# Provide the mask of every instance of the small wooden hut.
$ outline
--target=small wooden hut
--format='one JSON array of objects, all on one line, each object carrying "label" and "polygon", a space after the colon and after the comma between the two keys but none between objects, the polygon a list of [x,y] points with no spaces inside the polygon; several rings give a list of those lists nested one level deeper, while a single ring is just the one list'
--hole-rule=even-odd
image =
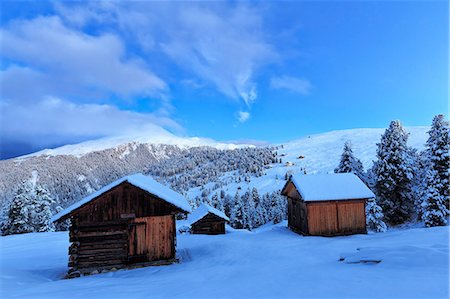
[{"label": "small wooden hut", "polygon": [[296,232],[306,235],[313,235],[330,236],[345,235],[361,233],[367,233],[365,208],[366,200],[375,196],[368,187],[355,175],[351,173],[340,173],[338,174],[298,175],[292,175],[283,188],[281,194],[287,196],[288,202],[288,224],[289,228]]},{"label": "small wooden hut", "polygon": [[67,277],[77,277],[83,274],[97,273],[102,271],[121,268],[159,264],[167,264],[175,261],[175,247],[176,241],[175,214],[190,212],[190,206],[184,197],[172,190],[141,174],[135,174],[120,179],[106,186],[57,214],[51,219],[55,222],[70,219],[69,271]]},{"label": "small wooden hut", "polygon": [[196,234],[207,234],[211,235],[220,234],[225,234],[225,223],[229,221],[229,219],[223,212],[216,209],[206,204],[202,204],[193,212],[189,215],[188,220],[191,227],[191,233]]}]

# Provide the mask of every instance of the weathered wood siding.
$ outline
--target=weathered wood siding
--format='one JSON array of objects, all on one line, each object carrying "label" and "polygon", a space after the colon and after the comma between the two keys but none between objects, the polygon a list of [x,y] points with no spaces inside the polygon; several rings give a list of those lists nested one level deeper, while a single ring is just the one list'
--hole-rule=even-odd
[{"label": "weathered wood siding", "polygon": [[119,268],[138,262],[149,262],[157,260],[167,260],[175,258],[175,215],[180,209],[128,183],[124,182],[101,195],[78,210],[71,216],[70,239],[71,245],[69,249],[69,277],[75,277],[96,270],[100,271],[104,269]]},{"label": "weathered wood siding", "polygon": [[77,212],[77,217],[79,222],[97,222],[112,221],[127,218],[136,218],[150,216],[161,216],[175,213],[179,209],[174,206],[164,201],[153,196],[147,192],[125,182],[106,192],[83,207]]},{"label": "weathered wood siding", "polygon": [[225,220],[211,213],[209,213],[201,219],[196,222],[191,226],[191,230],[193,234],[208,234],[212,235],[219,234],[225,234]]},{"label": "weathered wood siding", "polygon": [[305,202],[303,201],[291,198],[288,198],[288,226],[293,230],[300,233],[304,234],[308,234],[308,227],[307,210]]},{"label": "weathered wood siding", "polygon": [[101,270],[105,269],[118,268],[127,263],[127,250],[128,226],[126,222],[120,221],[97,223],[88,223],[80,224],[76,221],[71,225],[70,232],[70,242],[72,242],[69,248],[69,275],[73,273],[77,276],[77,273],[89,273],[95,270]]},{"label": "weathered wood siding", "polygon": [[366,223],[365,204],[365,200],[361,201],[349,201],[339,202],[337,205],[338,222],[339,226],[339,232],[344,234],[355,233],[366,233]]},{"label": "weathered wood siding", "polygon": [[165,259],[171,259],[175,257],[174,237],[175,235],[175,218],[172,214],[165,216],[155,216],[136,218],[130,225],[130,232],[128,242],[128,250],[129,262],[140,262],[153,261]]},{"label": "weathered wood siding", "polygon": [[338,222],[336,210],[336,202],[327,202],[325,203],[307,203],[308,215],[308,222],[309,234],[314,235],[332,235],[338,232]]},{"label": "weathered wood siding", "polygon": [[365,204],[365,200],[351,200],[347,201],[336,201],[314,202],[307,202],[308,224],[308,233],[311,235],[322,235],[326,236],[341,235],[360,233],[366,233]]}]

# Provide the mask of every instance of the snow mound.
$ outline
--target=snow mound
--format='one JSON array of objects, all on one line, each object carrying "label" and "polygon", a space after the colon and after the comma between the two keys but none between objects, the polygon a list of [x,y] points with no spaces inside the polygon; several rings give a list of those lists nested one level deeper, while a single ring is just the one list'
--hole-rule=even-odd
[{"label": "snow mound", "polygon": [[102,194],[124,182],[127,182],[148,192],[162,199],[187,212],[191,212],[191,208],[188,202],[182,195],[159,183],[150,177],[139,173],[128,176],[126,176],[109,184],[79,201],[53,216],[51,220],[54,222],[69,214],[84,205],[88,203]]}]

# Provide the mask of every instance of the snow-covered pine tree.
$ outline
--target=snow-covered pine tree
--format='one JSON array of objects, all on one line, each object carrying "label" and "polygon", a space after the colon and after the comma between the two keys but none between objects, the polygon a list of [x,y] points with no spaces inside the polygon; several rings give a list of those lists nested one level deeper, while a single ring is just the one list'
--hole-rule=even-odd
[{"label": "snow-covered pine tree", "polygon": [[367,200],[366,211],[366,222],[368,229],[369,229],[375,232],[385,232],[387,229],[387,227],[383,220],[384,216],[381,207],[376,203],[376,199],[375,198],[371,198]]},{"label": "snow-covered pine tree", "polygon": [[233,201],[230,220],[232,227],[238,229],[242,229],[244,226],[244,219],[243,221],[244,214],[244,210],[243,203],[237,190],[236,192]]},{"label": "snow-covered pine tree", "polygon": [[253,201],[254,211],[252,216],[253,226],[257,227],[264,224],[265,222],[264,216],[264,212],[263,208],[261,204],[261,199],[258,191],[254,186],[251,191],[251,200]]},{"label": "snow-covered pine tree", "polygon": [[338,167],[334,169],[334,173],[353,173],[358,176],[364,183],[366,179],[365,176],[362,162],[354,156],[351,141],[346,141],[344,145],[343,151],[341,157]]},{"label": "snow-covered pine tree", "polygon": [[243,206],[243,228],[250,230],[251,230],[256,227],[255,226],[255,216],[254,218],[255,212],[255,206],[252,198],[251,193],[248,189],[242,196],[241,199]]},{"label": "snow-covered pine tree", "polygon": [[442,226],[447,224],[447,216],[449,212],[445,204],[445,195],[441,193],[440,189],[441,183],[441,179],[437,170],[432,168],[428,169],[426,178],[427,184],[426,192],[425,192],[422,205],[423,211],[422,219],[423,219],[427,227]]},{"label": "snow-covered pine tree", "polygon": [[434,117],[431,128],[429,132],[429,137],[426,143],[426,150],[429,161],[429,167],[437,172],[437,177],[432,179],[429,183],[435,184],[433,188],[437,188],[439,194],[443,196],[447,208],[449,207],[450,199],[449,183],[450,169],[450,155],[449,150],[450,146],[449,141],[449,122],[445,120],[444,115],[440,114]]},{"label": "snow-covered pine tree", "polygon": [[264,218],[264,223],[266,223],[272,220],[272,205],[271,198],[269,193],[264,193],[262,197],[261,198],[261,207],[263,212]]},{"label": "snow-covered pine tree", "polygon": [[20,185],[15,194],[10,205],[8,213],[8,219],[3,230],[3,235],[17,234],[33,232],[34,228],[30,221],[30,206],[31,198],[33,195],[33,185],[30,181],[25,181]]},{"label": "snow-covered pine tree", "polygon": [[223,207],[222,206],[221,201],[220,203],[218,194],[214,193],[211,198],[211,202],[212,206],[213,207],[217,209],[222,210]]},{"label": "snow-covered pine tree", "polygon": [[233,198],[230,195],[226,194],[223,199],[223,210],[225,214],[230,218],[233,205],[232,207],[233,202]]},{"label": "snow-covered pine tree", "polygon": [[52,213],[51,208],[54,203],[55,202],[51,196],[49,191],[44,186],[36,185],[34,189],[34,195],[31,202],[32,209],[30,209],[30,219],[33,226],[35,232],[39,232],[54,231],[55,229],[54,225],[51,221]]},{"label": "snow-covered pine tree", "polygon": [[407,144],[408,134],[397,119],[391,122],[389,127],[382,136],[377,151],[377,162],[376,160],[373,167],[374,181],[374,190],[377,197],[377,201],[383,210],[386,222],[393,225],[400,224],[410,219],[413,205],[409,188],[412,175],[409,167],[408,158],[408,149]]}]

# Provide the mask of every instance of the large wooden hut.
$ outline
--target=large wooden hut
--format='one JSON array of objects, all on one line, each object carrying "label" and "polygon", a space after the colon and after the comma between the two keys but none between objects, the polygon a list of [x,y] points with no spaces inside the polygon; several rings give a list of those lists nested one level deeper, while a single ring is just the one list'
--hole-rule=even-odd
[{"label": "large wooden hut", "polygon": [[345,235],[361,233],[366,233],[366,219],[365,208],[366,200],[375,196],[368,187],[355,175],[351,173],[341,173],[337,174],[297,175],[292,175],[282,190],[282,194],[288,197],[288,224],[289,228],[296,232],[306,235],[315,235],[328,236]]},{"label": "large wooden hut", "polygon": [[135,174],[120,179],[106,186],[52,217],[54,222],[70,219],[69,273],[67,277],[75,277],[85,274],[95,273],[107,270],[144,265],[161,264],[173,262],[175,258],[176,233],[175,214],[190,212],[190,206],[184,197],[172,190],[141,174]]},{"label": "large wooden hut", "polygon": [[188,218],[188,221],[191,227],[191,233],[196,234],[207,234],[211,235],[220,234],[225,234],[225,223],[229,221],[229,218],[223,212],[205,204],[201,204],[198,208],[191,213]]}]

